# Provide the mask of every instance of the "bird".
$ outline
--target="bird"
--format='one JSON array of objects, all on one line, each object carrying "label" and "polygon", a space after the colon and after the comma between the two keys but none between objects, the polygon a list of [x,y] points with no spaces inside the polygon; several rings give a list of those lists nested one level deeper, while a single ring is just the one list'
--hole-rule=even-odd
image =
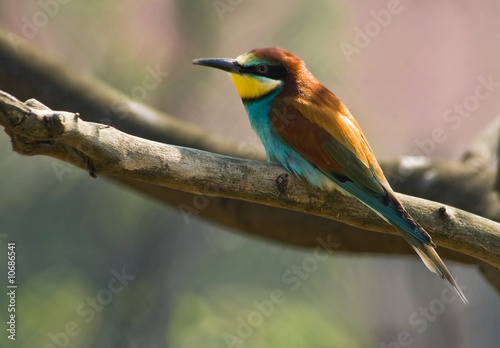
[{"label": "bird", "polygon": [[450,283],[463,302],[468,303],[464,294],[436,251],[436,246],[427,232],[406,210],[392,189],[358,123],[348,109],[335,94],[320,83],[306,67],[304,62],[292,53],[278,47],[254,49],[233,59],[225,58],[195,59],[192,64],[215,68],[228,72],[248,114],[250,124],[264,145],[268,162],[280,164],[289,172],[305,180],[314,187],[324,190],[338,190],[359,200],[399,232],[406,241],[415,251],[429,270],[437,274]]}]

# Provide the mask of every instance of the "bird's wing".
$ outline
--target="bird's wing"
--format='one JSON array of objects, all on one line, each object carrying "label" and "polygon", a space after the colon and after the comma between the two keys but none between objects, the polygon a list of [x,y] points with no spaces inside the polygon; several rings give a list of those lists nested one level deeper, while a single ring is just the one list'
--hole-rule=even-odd
[{"label": "bird's wing", "polygon": [[270,118],[272,129],[285,143],[320,170],[345,191],[356,197],[392,225],[403,230],[419,241],[429,245],[433,245],[430,236],[406,212],[390,187],[368,143],[359,126],[347,109],[339,102],[342,107],[335,107],[326,103],[320,103],[308,104],[302,101],[284,100],[273,102],[272,109],[283,110],[283,113],[271,113]]},{"label": "bird's wing", "polygon": [[272,129],[293,148],[304,157],[323,171],[332,175],[343,176],[349,179],[360,183],[375,193],[382,194],[389,185],[366,139],[359,126],[347,109],[335,111],[339,108],[334,105],[310,103],[293,99],[277,102],[282,105],[273,105],[273,109],[282,110],[282,113],[270,113]]},{"label": "bird's wing", "polygon": [[356,155],[356,158],[369,168],[378,181],[384,184],[388,183],[377,161],[369,144],[358,123],[344,104],[332,93],[327,89],[323,87],[325,89],[315,94],[316,98],[312,101],[308,99],[296,99],[291,102],[292,106],[297,109],[303,117],[325,129],[328,133],[348,150]]}]

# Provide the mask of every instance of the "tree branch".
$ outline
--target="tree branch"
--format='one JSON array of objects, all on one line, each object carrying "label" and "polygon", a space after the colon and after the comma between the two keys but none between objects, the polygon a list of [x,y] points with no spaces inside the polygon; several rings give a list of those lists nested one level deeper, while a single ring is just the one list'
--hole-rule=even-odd
[{"label": "tree branch", "polygon": [[[207,135],[194,125],[185,123],[139,103],[134,102],[98,80],[54,60],[5,33],[0,32],[0,88],[25,99],[34,97],[57,109],[79,111],[85,120],[108,124],[128,133],[165,143],[175,144],[243,158],[249,154],[239,151],[237,146],[226,140]],[[187,222],[195,215],[247,234],[290,245],[309,247],[317,247],[317,238],[334,240],[338,245],[336,250],[357,253],[407,254],[416,257],[414,253],[399,236],[369,232],[332,220],[304,213],[290,211],[249,202],[224,198],[211,198],[208,205],[201,207],[197,203],[201,196],[130,179],[112,177],[113,180],[175,207],[189,207],[191,216],[183,215]],[[445,203],[500,222],[500,201],[498,193],[493,190],[498,174],[487,168],[480,170],[470,160],[460,161],[428,158],[417,160],[407,157],[390,160],[381,160],[380,163],[393,188],[397,191]],[[478,263],[475,259],[453,250],[440,248],[439,252],[442,257],[465,263]],[[482,262],[480,269],[485,277],[500,291],[500,285],[494,278],[500,279],[498,270]],[[64,159],[72,163],[71,148],[65,147],[68,154]],[[256,159],[265,159],[264,152],[252,157]],[[79,158],[75,155],[73,162]]]},{"label": "tree branch", "polygon": [[[99,174],[128,181],[133,180],[203,196],[229,198],[302,212],[332,219],[360,228],[397,235],[393,229],[355,199],[336,192],[327,192],[315,189],[306,183],[286,173],[282,167],[261,162],[233,158],[193,149],[163,144],[133,136],[119,131],[112,127],[83,121],[74,113],[53,111],[34,100],[23,103],[2,91],[0,95],[0,122],[12,139],[14,150],[25,155],[41,154],[54,157],[88,170],[91,175]],[[500,224],[449,206],[408,196],[397,194],[409,211],[431,234],[437,244],[484,261],[496,267],[500,267]],[[186,214],[191,213],[186,206]]]},{"label": "tree branch", "polygon": [[18,38],[0,31],[0,89],[17,96],[22,99],[34,98],[55,109],[79,112],[84,120],[110,125],[126,133],[165,143],[179,144],[185,146],[233,156],[242,156],[233,144],[209,134],[195,125],[187,123],[138,102],[131,100],[124,95],[95,78],[52,59],[25,44]]}]

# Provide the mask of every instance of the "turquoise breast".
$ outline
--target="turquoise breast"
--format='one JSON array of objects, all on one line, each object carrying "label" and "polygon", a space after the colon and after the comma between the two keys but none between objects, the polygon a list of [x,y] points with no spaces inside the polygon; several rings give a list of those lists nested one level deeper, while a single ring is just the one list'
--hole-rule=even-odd
[{"label": "turquoise breast", "polygon": [[254,101],[244,101],[244,105],[247,111],[251,125],[259,137],[265,148],[268,162],[279,164],[299,178],[305,178],[312,185],[325,190],[333,182],[313,165],[294,150],[287,144],[277,132],[273,130],[270,120],[271,106],[271,101],[281,92],[282,88],[280,88],[269,95]]}]

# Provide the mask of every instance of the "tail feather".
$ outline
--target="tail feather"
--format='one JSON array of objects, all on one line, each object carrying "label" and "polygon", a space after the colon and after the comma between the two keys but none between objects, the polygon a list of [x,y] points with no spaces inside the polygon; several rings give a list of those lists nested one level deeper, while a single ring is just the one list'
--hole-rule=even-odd
[{"label": "tail feather", "polygon": [[357,183],[349,179],[342,179],[334,175],[328,176],[345,192],[354,196],[380,216],[384,220],[396,229],[408,243],[412,246],[429,270],[437,274],[450,283],[464,303],[469,303],[456,282],[435,250],[435,246],[429,234],[409,215],[391,189],[382,185],[385,190],[385,194],[377,193],[365,186]]},{"label": "tail feather", "polygon": [[[391,223],[418,254],[428,269],[433,272],[439,275],[443,279],[449,282],[453,287],[458,295],[464,303],[469,303],[462,291],[453,277],[440,257],[437,253],[433,246],[426,244],[415,238],[405,230],[396,225]],[[418,227],[422,229],[419,225]]]}]

